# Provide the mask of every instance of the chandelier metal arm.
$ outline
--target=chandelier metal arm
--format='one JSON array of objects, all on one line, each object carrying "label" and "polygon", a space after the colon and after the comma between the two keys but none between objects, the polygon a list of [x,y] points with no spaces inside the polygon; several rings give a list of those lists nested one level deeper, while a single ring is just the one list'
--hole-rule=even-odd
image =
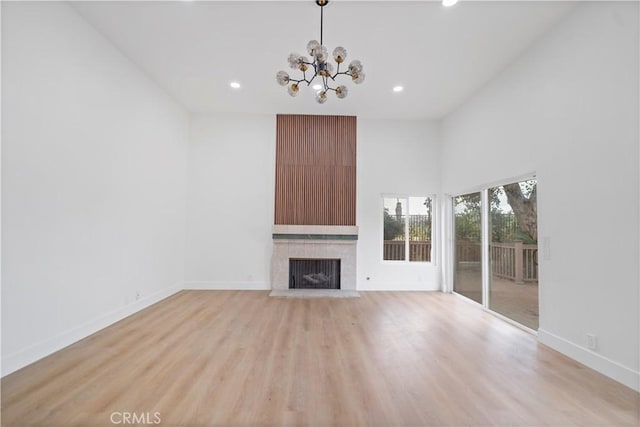
[{"label": "chandelier metal arm", "polygon": [[299,83],[304,82],[309,86],[318,75],[317,71],[310,79],[307,79],[307,78],[304,72],[303,73],[303,78],[301,79],[297,79],[289,78],[289,82]]},{"label": "chandelier metal arm", "polygon": [[350,76],[351,78],[352,74],[350,72],[346,71],[344,72],[336,72],[331,78],[335,80],[335,76],[336,77],[339,75],[343,75]]},{"label": "chandelier metal arm", "polygon": [[292,79],[288,80],[291,82],[298,83],[304,82],[308,84],[308,86],[311,82],[312,81],[302,78],[304,79],[295,80],[297,79]]}]

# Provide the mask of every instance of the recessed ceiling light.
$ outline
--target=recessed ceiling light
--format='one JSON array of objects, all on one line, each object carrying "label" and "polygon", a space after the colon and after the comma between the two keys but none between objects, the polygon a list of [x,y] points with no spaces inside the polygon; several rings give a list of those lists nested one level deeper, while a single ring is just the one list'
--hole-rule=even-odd
[{"label": "recessed ceiling light", "polygon": [[393,89],[394,92],[400,92],[404,90],[403,86],[395,86]]},{"label": "recessed ceiling light", "polygon": [[322,89],[322,85],[318,84],[316,84],[311,87],[315,90],[319,90]]},{"label": "recessed ceiling light", "polygon": [[230,87],[234,89],[239,89],[241,87],[240,83],[234,81],[230,83]]},{"label": "recessed ceiling light", "polygon": [[457,0],[443,0],[442,3],[442,5],[446,7],[450,7],[454,5],[459,1]]}]

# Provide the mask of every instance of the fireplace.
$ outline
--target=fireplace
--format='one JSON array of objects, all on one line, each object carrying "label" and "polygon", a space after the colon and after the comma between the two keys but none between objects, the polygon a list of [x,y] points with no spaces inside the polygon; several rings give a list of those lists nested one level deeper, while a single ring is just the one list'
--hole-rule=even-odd
[{"label": "fireplace", "polygon": [[[273,247],[271,269],[271,288],[275,290],[298,289],[302,287],[318,289],[333,289],[343,291],[356,291],[356,266],[358,226],[323,226],[275,225],[273,229]],[[304,272],[302,276],[295,276],[295,286],[291,285],[290,260],[312,260],[337,262],[333,268],[338,274],[325,271],[324,276],[333,275],[338,282],[330,287],[326,287],[327,278],[318,274],[322,270]],[[317,274],[308,278],[305,283],[304,274]]]},{"label": "fireplace", "polygon": [[[356,268],[358,229],[356,225],[356,166],[357,118],[353,116],[299,115],[276,115],[275,188],[273,242],[271,269],[271,290],[302,294],[345,294],[356,290]],[[289,260],[339,260],[339,282],[329,284],[328,274],[313,271],[291,277]],[[299,292],[294,289],[303,286],[316,288],[321,287],[322,292],[307,291]],[[289,283],[295,280],[294,286]]]},{"label": "fireplace", "polygon": [[340,259],[289,259],[289,289],[340,289]]}]

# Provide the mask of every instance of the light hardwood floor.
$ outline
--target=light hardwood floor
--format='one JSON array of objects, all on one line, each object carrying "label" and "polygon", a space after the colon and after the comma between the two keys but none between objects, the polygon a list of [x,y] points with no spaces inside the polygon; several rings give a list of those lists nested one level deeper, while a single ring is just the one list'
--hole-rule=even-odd
[{"label": "light hardwood floor", "polygon": [[11,375],[2,380],[2,426],[112,426],[110,419],[112,412],[150,413],[159,412],[161,426],[254,426],[258,425],[323,426],[337,425],[406,426],[639,426],[640,395],[540,344],[535,337],[497,319],[458,296],[440,293],[402,292],[361,292],[361,298],[337,299],[268,298],[268,291],[184,291]]}]

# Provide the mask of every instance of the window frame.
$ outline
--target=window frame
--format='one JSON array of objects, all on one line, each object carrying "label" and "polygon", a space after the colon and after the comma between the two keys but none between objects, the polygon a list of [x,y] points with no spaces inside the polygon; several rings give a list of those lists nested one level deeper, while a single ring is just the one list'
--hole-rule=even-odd
[{"label": "window frame", "polygon": [[[379,236],[381,244],[380,247],[380,259],[383,264],[393,265],[422,264],[427,264],[436,265],[435,258],[436,251],[435,250],[435,230],[437,218],[436,217],[436,195],[432,193],[417,196],[413,195],[403,194],[383,193],[380,198],[381,212],[383,213],[381,219],[381,232]],[[404,229],[405,255],[405,259],[401,260],[384,260],[384,215],[385,199],[399,199],[404,200],[407,208],[407,218],[409,215],[409,198],[422,198],[431,199],[431,219],[430,240],[431,245],[429,255],[430,261],[410,261],[410,248],[409,221],[405,219]]]}]

